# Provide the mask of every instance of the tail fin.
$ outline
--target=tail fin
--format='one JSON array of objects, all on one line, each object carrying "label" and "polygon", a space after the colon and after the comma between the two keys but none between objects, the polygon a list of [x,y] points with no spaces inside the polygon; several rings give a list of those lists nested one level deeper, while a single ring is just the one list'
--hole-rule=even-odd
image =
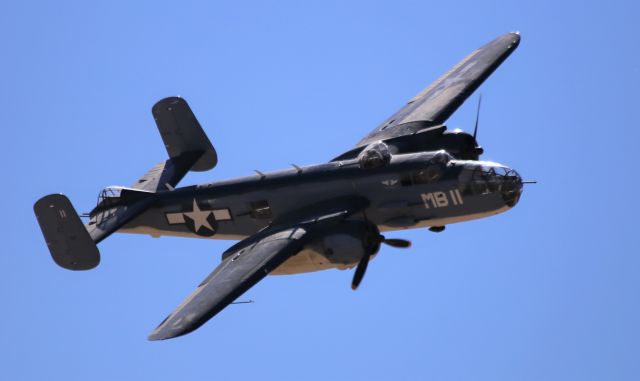
[{"label": "tail fin", "polygon": [[34,205],[34,211],[52,257],[57,264],[66,269],[73,270],[88,270],[96,267],[100,261],[100,254],[96,245],[152,205],[155,193],[120,187],[107,188],[101,193],[99,205],[91,211],[89,223],[85,226],[68,198],[61,194],[52,194],[39,199]]},{"label": "tail fin", "polygon": [[54,194],[43,197],[34,204],[34,211],[48,247],[55,262],[61,267],[72,270],[87,270],[96,267],[100,261],[100,254],[94,241],[87,230],[67,197],[60,194]]},{"label": "tail fin", "polygon": [[154,167],[132,187],[154,192],[171,189],[185,176],[188,171],[204,171],[214,168],[217,163],[217,155],[215,150],[186,101],[178,97],[168,97],[157,102],[151,110],[170,159]]},{"label": "tail fin", "polygon": [[172,190],[189,171],[204,171],[214,168],[217,163],[217,154],[186,101],[177,97],[170,97],[160,101],[153,106],[152,112],[169,156],[168,160],[154,167],[130,188],[120,187],[108,187],[101,193],[98,205],[90,214],[90,222],[85,226],[68,198],[60,194],[54,194],[43,197],[34,204],[34,211],[53,259],[61,267],[72,270],[87,270],[96,267],[100,261],[100,254],[96,245],[101,241],[150,207],[156,201],[155,192]]}]

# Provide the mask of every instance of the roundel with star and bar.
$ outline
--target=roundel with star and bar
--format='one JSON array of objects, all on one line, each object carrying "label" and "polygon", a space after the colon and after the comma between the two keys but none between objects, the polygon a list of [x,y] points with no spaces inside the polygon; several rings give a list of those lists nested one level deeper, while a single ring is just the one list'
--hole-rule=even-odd
[{"label": "roundel with star and bar", "polygon": [[194,198],[192,204],[183,206],[181,212],[170,212],[165,214],[169,225],[173,225],[184,224],[192,232],[199,236],[208,237],[215,235],[218,227],[218,222],[231,220],[231,215],[228,208],[212,208],[208,205],[203,205]]}]

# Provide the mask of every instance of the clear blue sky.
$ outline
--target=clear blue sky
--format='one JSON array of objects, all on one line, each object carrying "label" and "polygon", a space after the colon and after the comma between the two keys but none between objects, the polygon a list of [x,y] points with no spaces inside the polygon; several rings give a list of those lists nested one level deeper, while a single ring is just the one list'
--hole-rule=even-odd
[{"label": "clear blue sky", "polygon": [[[635,2],[486,2],[470,1],[257,2],[5,1],[0,14],[3,191],[2,250],[0,257],[0,379],[115,380],[237,379],[316,380],[637,380],[640,375],[640,268],[638,222],[638,166],[633,164],[640,139],[637,114],[640,82],[638,7]],[[103,263],[94,271],[74,273],[58,268],[50,259],[31,209],[36,198],[55,191],[67,194],[81,212],[91,209],[102,186],[131,183],[166,155],[150,113],[151,104],[168,95],[186,97],[218,151],[220,160],[214,171],[187,175],[184,185],[250,174],[253,168],[268,171],[296,164],[320,163],[348,149],[416,93],[474,49],[504,32],[520,30],[522,45],[484,86],[479,138],[488,159],[506,163],[540,184],[527,187],[519,205],[508,213],[485,220],[454,225],[439,235],[421,229],[393,234],[414,241],[409,252],[385,248],[372,264],[359,291],[350,291],[351,272],[330,271],[286,277],[270,277],[246,294],[255,304],[230,307],[194,334],[164,342],[147,342],[146,336],[216,265],[230,242],[115,235],[100,245]],[[472,129],[477,94],[449,120],[448,126]]]}]

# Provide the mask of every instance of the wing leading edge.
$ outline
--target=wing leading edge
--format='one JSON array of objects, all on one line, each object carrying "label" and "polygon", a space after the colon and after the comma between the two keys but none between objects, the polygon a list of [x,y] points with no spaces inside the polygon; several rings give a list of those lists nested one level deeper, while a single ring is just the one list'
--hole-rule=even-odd
[{"label": "wing leading edge", "polygon": [[253,238],[249,238],[250,242],[242,241],[237,245],[232,247],[233,251],[198,287],[194,292],[151,333],[148,340],[161,340],[173,338],[191,332],[199,327],[219,312],[263,278],[271,271],[300,250],[306,241],[307,232],[304,228],[292,227],[274,232],[254,242]]},{"label": "wing leading edge", "polygon": [[343,219],[349,212],[341,211],[284,227],[273,227],[237,243],[224,253],[222,262],[198,287],[195,291],[182,302],[149,336],[149,340],[164,340],[184,335],[198,328],[222,310],[290,257],[298,253],[311,240],[323,232],[325,228]]},{"label": "wing leading edge", "polygon": [[390,117],[356,145],[356,147],[365,146],[375,141],[413,134],[423,129],[444,123],[458,108],[500,65],[519,45],[520,37],[519,33],[508,33],[497,38],[476,50],[466,57],[446,73],[409,101],[405,106]]}]

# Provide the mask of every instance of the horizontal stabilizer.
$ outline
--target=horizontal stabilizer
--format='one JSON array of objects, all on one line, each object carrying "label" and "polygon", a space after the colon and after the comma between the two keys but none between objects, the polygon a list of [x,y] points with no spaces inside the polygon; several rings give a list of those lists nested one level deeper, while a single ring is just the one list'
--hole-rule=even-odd
[{"label": "horizontal stabilizer", "polygon": [[202,153],[192,152],[187,152],[175,158],[170,159],[158,164],[151,169],[131,187],[151,192],[165,191],[174,188],[179,182],[199,160],[202,156]]},{"label": "horizontal stabilizer", "polygon": [[100,254],[97,247],[68,198],[60,194],[54,194],[43,197],[34,204],[34,211],[52,257],[59,266],[71,270],[88,270],[96,267],[100,261]]}]

